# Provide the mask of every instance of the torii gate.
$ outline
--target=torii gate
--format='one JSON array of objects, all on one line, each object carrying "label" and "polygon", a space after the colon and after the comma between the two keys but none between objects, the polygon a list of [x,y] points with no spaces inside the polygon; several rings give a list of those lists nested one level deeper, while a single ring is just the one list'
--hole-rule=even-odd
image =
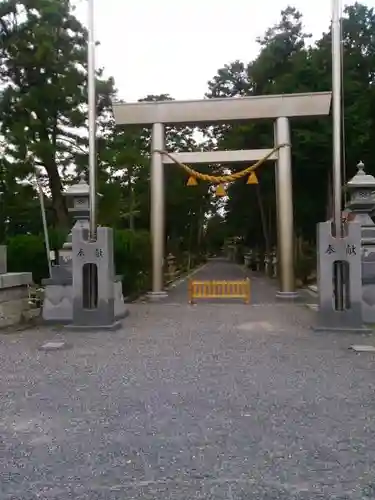
[{"label": "torii gate", "polygon": [[[327,116],[330,112],[331,92],[317,92],[305,93],[247,97],[219,98],[184,101],[168,101],[125,103],[116,103],[113,107],[116,125],[133,125],[152,126],[151,189],[151,219],[153,276],[151,297],[157,298],[166,296],[163,286],[163,269],[165,238],[165,205],[163,164],[173,163],[171,159],[155,151],[164,149],[164,126],[172,124],[195,125],[205,123],[224,123],[257,119],[274,119],[274,146],[286,143],[290,145],[290,134],[289,119],[295,117],[306,117]],[[294,243],[291,147],[283,147],[269,159],[276,160],[276,188],[277,208],[278,252],[280,265],[278,298],[293,299],[297,296],[295,285],[294,266]],[[269,153],[271,149],[171,153],[180,163],[228,163],[257,161]]]}]

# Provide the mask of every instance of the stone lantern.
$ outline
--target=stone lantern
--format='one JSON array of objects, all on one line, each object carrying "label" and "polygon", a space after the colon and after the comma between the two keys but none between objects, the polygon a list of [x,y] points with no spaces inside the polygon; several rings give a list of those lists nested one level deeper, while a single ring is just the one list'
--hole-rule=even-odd
[{"label": "stone lantern", "polygon": [[[350,220],[360,223],[363,230],[366,226],[375,227],[374,223],[370,216],[375,207],[375,177],[364,172],[364,165],[361,161],[357,166],[358,170],[357,174],[347,183],[347,189],[350,194],[350,200],[346,206],[350,213]],[[361,237],[365,236],[363,233]]]},{"label": "stone lantern", "polygon": [[[80,182],[69,187],[64,194],[67,200],[69,214],[72,214],[74,222],[73,227],[83,228],[85,230],[89,231],[89,186],[85,180],[85,175],[82,171],[80,175]],[[72,250],[72,233],[70,232],[67,239],[59,253],[59,266],[54,266],[53,271],[54,277],[71,276]]]},{"label": "stone lantern", "polygon": [[64,194],[67,199],[68,204],[69,208],[68,209],[69,213],[73,214],[73,219],[85,225],[88,230],[89,210],[89,186],[85,180],[85,174],[82,172],[80,175],[80,179],[78,183],[73,185],[68,188]]},{"label": "stone lantern", "polygon": [[347,183],[347,189],[350,194],[350,200],[346,206],[349,212],[350,220],[361,224],[361,251],[362,273],[362,305],[363,321],[366,323],[375,323],[375,225],[370,215],[375,210],[375,177],[365,173],[364,165],[361,161],[357,166],[358,170],[357,174]]},{"label": "stone lantern", "polygon": [[[72,232],[70,232],[62,248],[58,252],[58,264],[52,266],[52,273],[51,277],[42,281],[43,286],[45,287],[42,314],[45,321],[56,323],[70,323],[73,317],[72,292]],[[85,180],[85,174],[81,172],[79,182],[70,186],[63,195],[67,198],[68,210],[73,218],[73,228],[78,228],[83,229],[87,238],[89,230],[89,186]]]}]

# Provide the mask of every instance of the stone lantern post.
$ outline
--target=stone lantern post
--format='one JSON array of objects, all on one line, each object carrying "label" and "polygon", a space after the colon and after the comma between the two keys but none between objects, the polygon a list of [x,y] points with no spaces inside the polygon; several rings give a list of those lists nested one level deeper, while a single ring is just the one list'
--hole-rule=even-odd
[{"label": "stone lantern post", "polygon": [[350,194],[350,200],[345,207],[349,210],[350,221],[361,223],[361,251],[362,273],[362,307],[363,321],[366,323],[375,323],[375,225],[370,215],[375,210],[375,177],[365,173],[364,165],[361,161],[357,166],[358,170],[357,174],[347,183],[347,189]]},{"label": "stone lantern post", "polygon": [[[69,187],[64,194],[67,200],[69,214],[72,214],[73,220],[74,221],[73,228],[81,228],[88,232],[89,230],[89,185],[86,183],[83,171],[80,176],[80,182]],[[59,265],[52,268],[52,277],[59,279],[61,277],[71,278],[72,272],[72,232],[70,232],[65,243],[59,253]]]}]

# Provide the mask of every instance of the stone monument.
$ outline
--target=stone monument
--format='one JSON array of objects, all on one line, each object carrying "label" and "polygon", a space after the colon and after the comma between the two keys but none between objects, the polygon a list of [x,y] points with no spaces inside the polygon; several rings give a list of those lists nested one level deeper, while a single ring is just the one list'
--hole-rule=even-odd
[{"label": "stone monument", "polygon": [[[317,264],[319,305],[318,320],[314,330],[335,331],[363,331],[362,306],[362,280],[360,246],[361,236],[361,225],[355,222],[345,223],[343,237],[336,238],[332,233],[332,221],[328,221],[318,224],[317,245]],[[344,285],[344,305],[342,310],[337,308],[335,302],[335,284],[339,263],[341,266]]]},{"label": "stone monument", "polygon": [[[83,240],[87,240],[89,232],[89,187],[84,178],[84,174],[81,174],[80,181],[76,184],[69,187],[65,193],[65,195],[70,205],[69,212],[73,215],[74,225],[72,230],[62,248],[59,252],[58,264],[52,266],[52,275],[49,279],[45,279],[42,283],[45,287],[44,299],[42,311],[43,319],[47,322],[62,324],[71,324],[73,320],[73,277],[72,254],[72,234],[75,229],[79,231]],[[127,310],[123,298],[121,276],[115,276],[113,280],[116,319],[121,319],[127,315]]]},{"label": "stone monument", "polygon": [[345,208],[349,211],[350,220],[359,223],[361,227],[361,247],[360,251],[362,266],[362,308],[363,322],[375,324],[375,225],[370,215],[375,210],[375,178],[371,175],[365,173],[364,169],[364,165],[361,161],[357,166],[358,170],[357,174],[347,183],[347,189],[350,193],[350,199]]},{"label": "stone monument", "polygon": [[103,227],[98,227],[95,241],[89,240],[86,228],[74,227],[72,231],[72,254],[73,273],[72,278],[73,317],[72,328],[77,329],[107,329],[114,330],[120,328],[122,324],[117,320],[124,316],[124,307],[120,307],[118,297],[116,297],[118,278],[116,279],[114,272],[113,243],[113,232],[111,228]]}]

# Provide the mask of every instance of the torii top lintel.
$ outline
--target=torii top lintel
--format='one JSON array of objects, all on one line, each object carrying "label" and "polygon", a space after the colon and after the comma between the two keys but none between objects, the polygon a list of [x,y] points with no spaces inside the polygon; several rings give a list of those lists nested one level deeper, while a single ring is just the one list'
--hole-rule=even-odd
[{"label": "torii top lintel", "polygon": [[303,93],[261,96],[205,99],[201,100],[179,101],[169,101],[122,103],[114,103],[113,108],[116,125],[150,125],[154,123],[173,124],[189,124],[225,122],[258,119],[274,119],[280,117],[306,117],[327,116],[330,111],[332,92],[315,92],[313,93]]}]

